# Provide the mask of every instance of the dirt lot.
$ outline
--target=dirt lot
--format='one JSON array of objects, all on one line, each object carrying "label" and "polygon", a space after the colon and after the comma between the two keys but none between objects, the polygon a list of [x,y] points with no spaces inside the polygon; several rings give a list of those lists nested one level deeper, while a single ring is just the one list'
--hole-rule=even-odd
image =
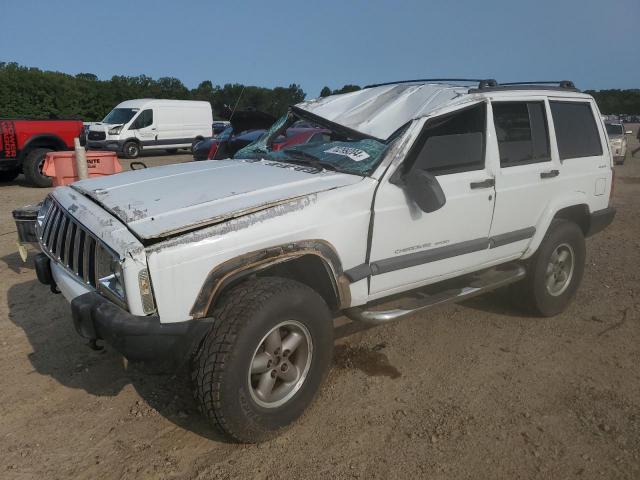
[{"label": "dirt lot", "polygon": [[[93,352],[73,331],[68,303],[37,283],[32,265],[22,263],[16,252],[11,209],[41,199],[46,192],[20,184],[0,184],[0,325],[2,329],[0,352],[0,478],[9,478],[365,478],[555,478],[640,478],[640,154],[616,170],[617,219],[609,229],[588,241],[587,269],[576,300],[564,315],[550,319],[528,318],[509,307],[504,293],[498,292],[462,304],[443,307],[398,323],[347,335],[341,330],[332,371],[315,404],[293,428],[274,441],[257,446],[229,444],[207,425],[197,412],[185,376],[149,375],[127,364],[114,351]],[[185,156],[144,159],[150,165],[189,160]]]}]

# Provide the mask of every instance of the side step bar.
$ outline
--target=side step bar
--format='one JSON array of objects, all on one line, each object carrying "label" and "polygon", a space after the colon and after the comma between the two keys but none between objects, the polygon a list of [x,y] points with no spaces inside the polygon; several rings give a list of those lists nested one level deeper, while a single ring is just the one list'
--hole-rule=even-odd
[{"label": "side step bar", "polygon": [[513,283],[523,278],[526,274],[525,268],[519,264],[508,264],[468,275],[456,280],[443,282],[439,290],[437,284],[426,287],[421,290],[417,290],[397,298],[398,307],[386,310],[366,310],[361,307],[356,307],[345,310],[344,314],[353,321],[374,325],[382,324],[443,304],[462,301],[487,292]]}]

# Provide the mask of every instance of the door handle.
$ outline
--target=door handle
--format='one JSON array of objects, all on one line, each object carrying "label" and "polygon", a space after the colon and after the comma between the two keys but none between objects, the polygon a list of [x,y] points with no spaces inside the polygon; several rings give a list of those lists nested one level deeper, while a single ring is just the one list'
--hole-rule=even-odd
[{"label": "door handle", "polygon": [[489,188],[495,186],[495,180],[494,178],[490,178],[485,180],[476,182],[471,182],[470,184],[470,189]]},{"label": "door handle", "polygon": [[560,172],[556,169],[545,172],[541,172],[540,174],[540,178],[544,179],[548,178],[552,178],[558,176]]}]

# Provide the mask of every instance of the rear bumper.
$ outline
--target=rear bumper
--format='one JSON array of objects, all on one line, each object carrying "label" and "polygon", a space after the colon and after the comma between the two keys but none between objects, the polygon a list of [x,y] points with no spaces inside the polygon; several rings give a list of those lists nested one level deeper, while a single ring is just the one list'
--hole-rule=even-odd
[{"label": "rear bumper", "polygon": [[616,213],[616,209],[613,207],[609,207],[604,209],[596,211],[590,214],[590,218],[589,229],[586,236],[590,236],[600,232],[612,223]]},{"label": "rear bumper", "polygon": [[[135,316],[93,291],[76,295],[71,301],[71,308],[74,326],[79,335],[90,340],[103,340],[110,345],[130,361],[149,361],[160,362],[164,366],[176,367],[184,363],[211,326],[211,320],[206,319],[172,323],[161,323],[157,315],[147,316]],[[40,282],[51,286],[53,290],[57,289],[49,258],[42,253],[35,258],[36,273]]]},{"label": "rear bumper", "polygon": [[0,161],[0,172],[5,171],[14,171],[20,168],[20,163],[18,159],[16,158],[1,158]]}]

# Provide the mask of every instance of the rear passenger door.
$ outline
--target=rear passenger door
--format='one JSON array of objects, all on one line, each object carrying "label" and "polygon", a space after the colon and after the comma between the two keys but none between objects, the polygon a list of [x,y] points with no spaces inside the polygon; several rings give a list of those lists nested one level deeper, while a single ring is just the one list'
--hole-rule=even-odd
[{"label": "rear passenger door", "polygon": [[546,208],[549,200],[560,187],[560,164],[554,157],[551,146],[549,122],[549,107],[544,97],[523,97],[500,101],[491,101],[494,133],[488,146],[496,174],[496,200],[490,236],[490,250],[489,257],[494,260],[518,257],[524,252],[535,232],[536,225]]}]

